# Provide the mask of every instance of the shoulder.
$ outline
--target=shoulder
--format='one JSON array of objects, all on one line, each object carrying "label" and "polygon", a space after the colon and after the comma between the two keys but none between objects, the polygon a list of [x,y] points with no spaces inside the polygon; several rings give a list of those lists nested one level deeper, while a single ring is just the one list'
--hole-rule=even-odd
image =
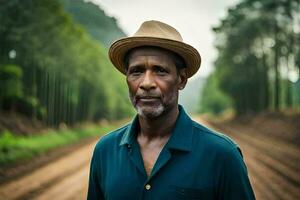
[{"label": "shoulder", "polygon": [[236,152],[241,155],[240,149],[238,145],[233,139],[226,135],[222,133],[216,131],[194,121],[192,122],[194,135],[196,142],[197,143],[201,143],[201,145],[206,147],[210,152],[214,152],[220,154],[236,154]]},{"label": "shoulder", "polygon": [[124,133],[125,133],[127,129],[130,124],[127,124],[123,126],[106,134],[99,139],[95,146],[94,153],[100,153],[100,151],[105,151],[106,149],[114,147],[119,144],[122,138]]},{"label": "shoulder", "polygon": [[194,146],[200,150],[199,147],[204,152],[208,153],[211,160],[216,163],[216,175],[218,170],[220,173],[221,171],[229,173],[234,169],[243,173],[247,171],[243,158],[242,152],[237,143],[233,139],[226,135],[206,127],[198,123],[193,121],[195,143]]}]

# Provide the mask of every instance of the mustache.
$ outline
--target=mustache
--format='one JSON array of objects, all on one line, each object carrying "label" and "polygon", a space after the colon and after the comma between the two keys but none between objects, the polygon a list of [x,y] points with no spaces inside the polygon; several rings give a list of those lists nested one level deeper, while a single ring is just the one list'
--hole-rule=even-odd
[{"label": "mustache", "polygon": [[161,95],[157,94],[149,93],[139,93],[141,94],[136,94],[135,97],[137,99],[144,99],[157,98],[161,98]]}]

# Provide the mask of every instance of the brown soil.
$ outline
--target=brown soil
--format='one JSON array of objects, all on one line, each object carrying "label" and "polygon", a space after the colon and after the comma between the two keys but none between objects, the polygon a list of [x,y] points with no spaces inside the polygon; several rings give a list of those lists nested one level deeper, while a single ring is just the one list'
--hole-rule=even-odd
[{"label": "brown soil", "polygon": [[15,163],[10,165],[4,166],[0,166],[0,186],[9,183],[7,182],[12,182],[17,179],[23,176],[31,173],[35,170],[44,166],[50,163],[75,151],[83,146],[91,143],[98,139],[99,138],[93,137],[91,138],[84,139],[77,143],[57,148],[58,149],[51,150],[30,160],[27,160]]},{"label": "brown soil", "polygon": [[227,134],[237,142],[241,148],[248,168],[249,174],[257,199],[267,199],[278,200],[276,199],[293,200],[300,199],[300,129],[300,119],[299,115],[266,114],[254,117],[246,117],[233,120],[224,121],[220,120],[198,119],[208,126]]},{"label": "brown soil", "polygon": [[[281,199],[288,200],[293,200],[300,199],[300,151],[299,144],[290,138],[299,138],[299,129],[293,129],[293,126],[298,127],[298,121],[287,126],[285,122],[282,131],[280,127],[274,126],[281,122],[274,120],[268,116],[267,119],[257,119],[253,118],[249,121],[222,121],[210,120],[203,118],[194,118],[198,121],[213,128],[226,133],[238,143],[242,150],[249,172],[251,182],[258,200],[277,200]],[[0,199],[6,200],[15,199],[73,199],[86,199],[89,165],[91,155],[95,142],[91,141],[78,147],[66,152],[58,150],[60,156],[55,159],[51,159],[27,173],[18,176],[0,185]],[[280,135],[279,133],[287,129],[290,130],[297,130],[290,134]]]},{"label": "brown soil", "polygon": [[[31,166],[32,167],[28,172],[8,181],[5,182],[0,185],[0,200],[20,199],[21,200],[32,199],[85,199],[86,195],[88,176],[90,157],[91,156],[95,141],[95,139],[79,146],[67,148],[67,150],[61,150],[61,149],[53,154],[60,154],[53,157],[57,157],[54,159],[46,160],[45,163],[38,166]],[[26,167],[30,168],[30,164]]]},{"label": "brown soil", "polygon": [[9,112],[5,112],[7,113],[0,113],[0,133],[5,130],[9,130],[11,133],[19,135],[31,135],[36,133],[40,133],[41,131],[46,129],[46,126],[40,121],[36,119],[31,119],[27,117],[17,113]]},{"label": "brown soil", "polygon": [[[264,134],[266,137],[270,137],[285,141],[300,146],[300,112],[287,111],[284,113],[263,113],[259,115],[253,116],[246,116],[242,117],[232,120],[230,119],[226,121],[222,120],[218,122],[225,125],[230,126],[244,126],[252,129],[251,134],[254,136]],[[217,122],[216,120],[213,121]]]}]

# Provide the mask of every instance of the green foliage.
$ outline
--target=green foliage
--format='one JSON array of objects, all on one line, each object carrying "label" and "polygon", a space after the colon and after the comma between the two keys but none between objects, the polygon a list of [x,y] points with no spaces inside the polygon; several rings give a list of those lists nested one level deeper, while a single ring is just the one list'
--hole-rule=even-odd
[{"label": "green foliage", "polygon": [[291,90],[292,82],[284,80],[288,79],[291,73],[299,73],[300,47],[300,32],[294,28],[300,25],[296,22],[295,18],[300,11],[300,2],[296,0],[286,0],[278,1],[268,0],[264,1],[254,0],[244,0],[229,10],[226,18],[221,21],[220,25],[213,29],[217,36],[216,45],[219,54],[215,64],[216,69],[214,73],[218,82],[219,89],[231,98],[233,106],[237,114],[243,114],[251,112],[258,112],[270,109],[278,110],[283,107],[300,106],[292,102],[293,91]]},{"label": "green foliage", "polygon": [[222,92],[219,88],[218,80],[215,74],[211,74],[207,79],[205,84],[206,86],[202,91],[201,95],[200,104],[200,110],[199,108],[200,113],[206,113],[219,114],[224,111],[231,108],[231,99]]},{"label": "green foliage", "polygon": [[0,92],[1,90],[0,97],[2,99],[14,99],[22,97],[23,93],[22,88],[22,70],[19,66],[15,65],[2,65],[4,66],[0,66]]},{"label": "green foliage", "polygon": [[[8,63],[15,63],[23,74],[23,78],[19,80],[15,87],[11,87],[6,84],[0,87],[4,87],[4,91],[14,91],[14,93],[19,95],[17,111],[43,120],[46,124],[56,127],[62,122],[69,124],[87,120],[96,120],[104,118],[111,119],[127,116],[132,113],[130,103],[127,97],[126,86],[121,74],[116,71],[108,59],[107,50],[102,44],[91,37],[84,27],[74,22],[71,16],[65,12],[60,0],[34,0],[28,1],[14,0],[1,3],[0,12],[0,19],[1,23],[0,30],[0,66],[4,66]],[[102,22],[110,21],[116,26],[115,21],[104,15],[94,14],[98,16],[97,20],[103,18]],[[16,59],[9,59],[8,54],[13,48],[17,53]],[[92,6],[92,11],[102,13],[97,7]],[[13,65],[9,65],[8,70],[14,71]],[[111,29],[107,29],[105,35],[110,35]],[[83,1],[77,1],[78,4],[84,4]],[[0,76],[0,82],[5,81]],[[7,109],[4,105],[0,109]],[[91,7],[90,2],[86,7]],[[1,103],[4,98],[0,98]]]},{"label": "green foliage", "polygon": [[9,132],[10,131],[5,131],[0,134],[0,165],[8,165],[15,162],[28,159],[33,157],[44,153],[50,150],[61,146],[75,143],[84,138],[102,135],[116,128],[116,125],[108,125],[101,127],[93,125],[88,127],[75,129],[68,129],[60,131],[51,131],[38,135],[34,135],[26,137],[24,136],[16,136]]}]

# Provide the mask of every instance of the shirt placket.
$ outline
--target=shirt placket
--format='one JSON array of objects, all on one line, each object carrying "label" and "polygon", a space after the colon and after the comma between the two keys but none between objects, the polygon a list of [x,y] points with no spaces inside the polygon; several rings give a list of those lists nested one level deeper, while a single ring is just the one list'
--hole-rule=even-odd
[{"label": "shirt placket", "polygon": [[[140,197],[140,200],[151,200],[156,199],[155,192],[156,191],[158,186],[156,183],[157,183],[160,181],[156,179],[159,177],[157,177],[162,167],[167,164],[171,157],[171,155],[170,151],[166,148],[164,148],[158,158],[154,166],[150,176],[148,177],[144,183],[142,193]],[[145,169],[143,167],[144,171],[145,175],[146,175]]]}]

